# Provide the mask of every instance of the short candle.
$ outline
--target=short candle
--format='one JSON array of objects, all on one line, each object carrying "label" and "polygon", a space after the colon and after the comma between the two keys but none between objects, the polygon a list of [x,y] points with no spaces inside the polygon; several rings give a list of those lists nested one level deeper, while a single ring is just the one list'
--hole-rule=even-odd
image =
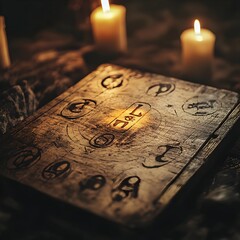
[{"label": "short candle", "polygon": [[2,16],[0,16],[0,68],[4,68],[2,69],[9,68],[11,64],[11,63],[9,55],[8,44],[7,38],[5,30],[5,18]]},{"label": "short candle", "polygon": [[91,17],[91,21],[93,32],[94,39],[97,47],[100,50],[107,53],[113,53],[126,52],[127,50],[126,22],[126,9],[124,6],[111,4],[110,6],[108,0],[101,0],[102,6],[97,8],[92,12]]},{"label": "short candle", "polygon": [[196,19],[194,23],[194,29],[188,29],[184,31],[181,35],[182,51],[182,64],[184,76],[193,80],[203,81],[211,78],[212,72],[212,65],[214,53],[215,36],[212,32],[207,29],[201,29],[200,22]]}]

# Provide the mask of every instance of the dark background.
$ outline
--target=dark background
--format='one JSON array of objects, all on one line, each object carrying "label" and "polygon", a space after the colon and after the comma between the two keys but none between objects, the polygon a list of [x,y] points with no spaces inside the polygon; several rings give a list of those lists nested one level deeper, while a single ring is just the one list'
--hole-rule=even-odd
[{"label": "dark background", "polygon": [[[82,16],[86,17],[84,12],[80,11],[91,11],[95,6],[100,4],[100,0],[27,0],[1,0],[0,13],[5,16],[8,27],[8,33],[12,36],[22,36],[35,33],[45,27],[48,27],[60,22],[71,22],[72,12],[77,11],[81,12]],[[202,5],[207,6],[207,11],[212,18],[219,17],[223,19],[234,19],[239,20],[240,5],[238,0],[215,0],[211,1],[201,0],[180,0],[182,1],[172,0],[168,1],[164,0],[130,0],[126,1],[116,0],[111,2],[127,5],[133,2],[138,3],[138,4],[142,11],[151,11],[157,8],[171,8],[177,16],[183,14],[188,18],[194,18],[205,14],[206,10],[203,11],[202,7],[197,8],[188,13],[186,8],[185,12],[179,12],[179,8],[186,3],[190,5]],[[137,12],[140,9],[136,9]]]}]

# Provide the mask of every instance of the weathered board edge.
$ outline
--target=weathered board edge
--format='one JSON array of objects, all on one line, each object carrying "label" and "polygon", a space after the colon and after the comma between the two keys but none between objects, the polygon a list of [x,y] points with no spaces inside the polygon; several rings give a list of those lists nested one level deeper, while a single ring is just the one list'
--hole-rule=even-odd
[{"label": "weathered board edge", "polygon": [[[206,175],[210,171],[209,167],[216,166],[216,163],[219,158],[217,150],[223,149],[227,145],[222,142],[227,136],[230,137],[233,135],[232,130],[236,128],[240,123],[240,102],[237,105],[227,117],[220,127],[213,133],[211,138],[195,156],[186,166],[183,171],[171,184],[159,197],[153,204],[156,206],[156,210],[154,214],[148,218],[146,217],[145,221],[137,222],[131,225],[134,227],[142,227],[146,225],[150,225],[157,217],[161,217],[162,213],[167,210],[168,206],[172,204],[173,201],[178,199],[182,197],[185,198],[188,196],[182,196],[183,193],[187,192],[191,192],[192,182],[194,178],[194,183],[198,184],[202,177]],[[223,156],[220,156],[220,160],[222,160]]]}]

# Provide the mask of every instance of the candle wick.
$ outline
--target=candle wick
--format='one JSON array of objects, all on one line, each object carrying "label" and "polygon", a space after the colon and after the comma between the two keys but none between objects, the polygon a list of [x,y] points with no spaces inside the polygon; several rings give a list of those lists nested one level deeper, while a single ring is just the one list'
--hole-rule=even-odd
[{"label": "candle wick", "polygon": [[202,40],[201,29],[200,23],[198,19],[197,18],[194,22],[194,27],[195,35],[197,40],[200,41]]},{"label": "candle wick", "polygon": [[103,10],[103,12],[107,14],[111,12],[110,9],[107,9]]},{"label": "candle wick", "polygon": [[197,41],[202,41],[203,39],[202,35],[198,35],[200,36],[197,36]]},{"label": "candle wick", "polygon": [[195,32],[196,40],[198,41],[202,41],[203,39],[201,32]]}]

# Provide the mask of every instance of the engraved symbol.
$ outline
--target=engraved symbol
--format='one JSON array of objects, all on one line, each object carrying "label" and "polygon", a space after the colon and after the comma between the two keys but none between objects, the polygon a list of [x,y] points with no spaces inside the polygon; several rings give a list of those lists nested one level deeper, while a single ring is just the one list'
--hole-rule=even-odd
[{"label": "engraved symbol", "polygon": [[83,191],[87,189],[91,190],[96,191],[100,189],[106,184],[106,180],[104,176],[100,175],[95,175],[80,182],[79,187],[80,187],[80,191]]},{"label": "engraved symbol", "polygon": [[118,125],[122,123],[124,124],[120,126],[120,128],[124,128],[128,125],[129,121],[133,121],[136,119],[133,117],[134,116],[137,117],[142,117],[142,112],[139,112],[137,115],[135,112],[144,105],[140,104],[138,104],[138,105],[133,111],[128,114],[130,115],[134,115],[132,116],[124,116],[126,117],[124,117],[126,121],[124,121],[117,119],[113,124],[114,127],[118,126]]},{"label": "engraved symbol", "polygon": [[145,163],[142,163],[143,167],[148,168],[158,168],[163,166],[171,162],[176,159],[176,157],[180,155],[182,152],[182,147],[181,147],[179,142],[177,143],[164,145],[160,145],[158,148],[158,154],[153,158],[150,157],[143,162]]},{"label": "engraved symbol", "polygon": [[175,90],[175,85],[172,83],[161,83],[153,85],[148,88],[147,93],[148,95],[156,97],[159,96],[165,95],[169,93],[170,93]]},{"label": "engraved symbol", "polygon": [[143,104],[138,104],[138,106],[129,114],[137,117],[142,117],[142,112],[140,112],[136,113],[137,110],[143,106]]},{"label": "engraved symbol", "polygon": [[30,167],[33,166],[36,162],[40,160],[41,156],[41,152],[39,148],[35,147],[27,147],[14,153],[9,160],[7,164],[8,169],[12,169],[16,170],[25,169]]},{"label": "engraved symbol", "polygon": [[78,100],[74,100],[74,101],[69,103],[61,112],[61,116],[68,119],[76,119],[82,117],[91,111],[96,107],[96,101],[89,99],[80,99]]},{"label": "engraved symbol", "polygon": [[112,191],[112,197],[113,201],[115,201],[119,202],[128,197],[132,198],[136,198],[138,197],[138,193],[139,187],[141,180],[138,176],[130,176],[122,181],[116,189],[115,187]]},{"label": "engraved symbol", "polygon": [[42,173],[42,177],[47,180],[52,180],[61,177],[65,177],[70,173],[71,167],[70,163],[68,161],[62,160],[64,161],[54,162],[50,164],[46,167],[44,169]]},{"label": "engraved symbol", "polygon": [[132,122],[136,119],[132,116],[125,116],[125,120],[129,122],[132,121]]},{"label": "engraved symbol", "polygon": [[120,132],[124,132],[128,130],[133,126],[150,111],[151,107],[149,104],[145,103],[134,103],[125,111],[119,116],[115,119],[109,124],[113,130],[119,131]]},{"label": "engraved symbol", "polygon": [[89,143],[90,143],[91,146],[99,148],[104,148],[109,146],[114,140],[115,136],[113,134],[109,133],[105,133],[103,134],[97,135],[92,138]]},{"label": "engraved symbol", "polygon": [[101,83],[102,86],[107,89],[112,89],[117,88],[122,86],[124,81],[123,74],[113,74],[115,75],[111,75],[103,79]]},{"label": "engraved symbol", "polygon": [[128,121],[124,121],[120,120],[117,119],[113,124],[113,127],[115,127],[119,125],[119,124],[123,124],[119,127],[123,129],[124,128],[128,125]]},{"label": "engraved symbol", "polygon": [[220,104],[215,100],[217,99],[209,99],[205,98],[202,96],[196,96],[186,101],[184,105],[182,107],[184,111],[185,112],[194,116],[203,116],[212,114],[217,111],[220,106]]}]

